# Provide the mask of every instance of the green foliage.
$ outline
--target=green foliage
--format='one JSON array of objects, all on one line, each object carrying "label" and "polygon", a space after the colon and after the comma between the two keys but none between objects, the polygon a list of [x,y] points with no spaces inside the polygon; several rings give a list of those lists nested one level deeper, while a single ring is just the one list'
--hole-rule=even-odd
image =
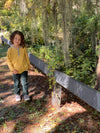
[{"label": "green foliage", "polygon": [[[94,87],[94,85],[96,77],[96,72],[97,56],[99,52],[98,53],[99,45],[96,49],[96,47],[95,43],[93,47],[93,44],[92,39],[96,38],[96,30],[98,26],[98,21],[99,21],[96,15],[92,14],[91,16],[85,12],[83,12],[76,16],[73,19],[73,21],[76,23],[73,26],[72,31],[73,37],[74,35],[74,40],[73,40],[75,44],[74,48],[71,44],[70,49],[70,59],[71,61],[70,66],[67,66],[64,68],[63,69],[65,73],[82,82],[92,87]],[[93,33],[93,32],[95,32],[94,36]]]},{"label": "green foliage", "polygon": [[83,56],[85,55],[82,55],[74,59],[71,60],[73,60],[69,69],[68,67],[65,72],[67,74],[73,77],[77,80],[82,82],[90,86],[93,85],[94,85],[95,79],[95,75],[96,77],[95,72],[96,64],[96,60],[95,56],[93,57],[91,58],[93,59],[86,57]]},{"label": "green foliage", "polygon": [[[90,15],[83,13],[85,14],[81,13],[83,14],[79,13],[81,14],[79,15],[72,20],[76,23],[73,25],[72,33],[74,37],[75,35],[74,41],[76,44],[77,49],[83,52],[85,51],[83,50],[90,49],[92,46],[92,39],[91,41],[92,34],[97,28],[97,17],[94,15],[90,16]],[[94,50],[95,52],[95,49]]]},{"label": "green foliage", "polygon": [[28,48],[29,52],[34,54],[40,58],[41,59],[45,61],[46,63],[47,61],[48,66],[49,74],[48,72],[50,86],[48,87],[53,88],[51,87],[55,84],[55,80],[53,76],[54,76],[54,70],[57,69],[59,69],[62,65],[63,67],[64,62],[63,61],[62,51],[61,50],[57,51],[57,47],[55,46],[43,46],[36,44],[38,45],[33,45],[36,47],[31,48],[33,47]]},{"label": "green foliage", "polygon": [[1,15],[4,16],[10,16],[11,15],[11,11],[5,10],[0,10],[0,17]]},{"label": "green foliage", "polygon": [[63,56],[59,56],[61,55],[61,51],[59,51],[61,50],[57,51],[57,47],[55,46],[42,46],[40,50],[40,53],[42,57],[46,60],[49,65],[48,69],[51,69],[51,67],[53,71],[58,68],[61,64],[63,60]]}]

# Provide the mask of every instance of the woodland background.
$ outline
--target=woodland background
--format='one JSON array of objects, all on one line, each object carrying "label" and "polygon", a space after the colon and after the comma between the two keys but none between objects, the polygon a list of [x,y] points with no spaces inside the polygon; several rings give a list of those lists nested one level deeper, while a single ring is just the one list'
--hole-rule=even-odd
[{"label": "woodland background", "polygon": [[92,87],[94,87],[96,76],[96,67],[99,53],[100,37],[100,0],[0,0],[0,27],[1,33],[6,32],[5,37],[9,39],[9,35],[15,30],[19,30],[24,33],[27,46],[30,53],[32,53],[48,63],[53,69],[57,69],[86,84]]}]

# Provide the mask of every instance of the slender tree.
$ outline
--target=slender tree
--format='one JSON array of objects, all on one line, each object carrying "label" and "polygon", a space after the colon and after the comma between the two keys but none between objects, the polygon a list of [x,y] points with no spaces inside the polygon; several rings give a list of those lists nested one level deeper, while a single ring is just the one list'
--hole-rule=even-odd
[{"label": "slender tree", "polygon": [[59,0],[59,6],[61,10],[62,19],[62,23],[63,35],[63,43],[62,50],[63,48],[64,59],[65,65],[69,65],[70,61],[69,57],[69,53],[70,39],[70,32],[71,24],[70,26],[71,21],[72,11],[71,12],[72,8],[72,3],[71,5],[72,0],[68,1],[70,0]]}]

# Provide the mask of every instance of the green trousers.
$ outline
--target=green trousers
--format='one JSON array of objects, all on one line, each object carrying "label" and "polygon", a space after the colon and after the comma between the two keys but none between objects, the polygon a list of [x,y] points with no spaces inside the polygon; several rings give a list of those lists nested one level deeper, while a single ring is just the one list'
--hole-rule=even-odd
[{"label": "green trousers", "polygon": [[23,73],[19,74],[13,74],[14,86],[14,93],[20,95],[20,81],[21,79],[21,83],[23,88],[23,95],[28,95],[28,80],[27,82],[28,78],[28,71],[24,71]]}]

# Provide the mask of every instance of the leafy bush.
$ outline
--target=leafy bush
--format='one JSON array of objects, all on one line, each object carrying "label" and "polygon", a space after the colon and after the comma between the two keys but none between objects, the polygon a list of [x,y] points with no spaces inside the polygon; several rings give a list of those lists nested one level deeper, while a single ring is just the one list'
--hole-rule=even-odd
[{"label": "leafy bush", "polygon": [[90,54],[91,50],[89,49],[88,49],[84,51],[85,53],[81,55],[73,57],[75,56],[72,54],[70,54],[70,59],[71,61],[70,66],[64,66],[64,61],[61,50],[57,51],[56,52],[56,47],[54,46],[42,46],[38,45],[34,48],[29,48],[30,53],[31,52],[43,60],[48,63],[48,69],[50,69],[51,70],[48,76],[51,76],[52,78],[54,70],[57,69],[63,72],[79,81],[84,83],[92,87],[94,87],[94,86],[96,75],[95,71],[97,62],[97,56],[91,56],[91,57],[90,59]]}]

